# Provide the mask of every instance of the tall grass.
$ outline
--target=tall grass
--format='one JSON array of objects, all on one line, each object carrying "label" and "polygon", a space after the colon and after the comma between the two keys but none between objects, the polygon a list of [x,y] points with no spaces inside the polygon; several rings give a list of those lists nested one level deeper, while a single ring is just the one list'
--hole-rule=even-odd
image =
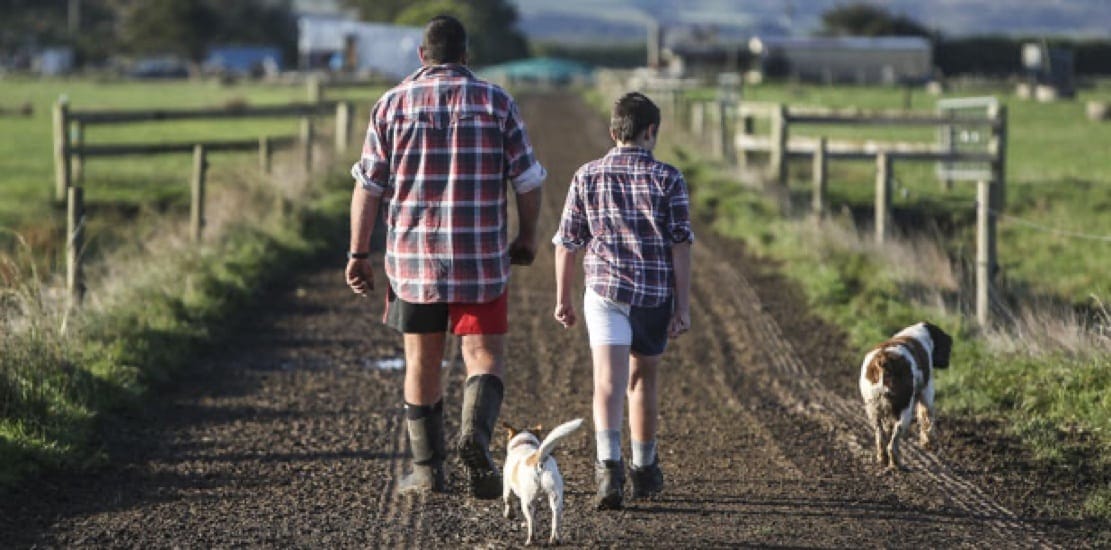
[{"label": "tall grass", "polygon": [[[218,341],[242,318],[243,307],[325,246],[345,220],[342,197],[350,191],[348,178],[317,175],[312,186],[298,176],[278,176],[262,181],[248,171],[230,171],[212,183],[204,246],[189,242],[186,221],[180,216],[157,215],[157,220],[135,220],[136,238],[108,249],[88,267],[89,292],[82,308],[68,312],[54,275],[38,270],[34,251],[23,245],[19,254],[0,259],[3,286],[0,292],[0,485],[15,482],[43,468],[79,468],[105,460],[92,441],[97,419],[109,412],[139,404],[151,389],[170,380],[206,347]],[[277,194],[300,199],[285,211],[274,209]],[[343,184],[329,188],[324,181]]]}]

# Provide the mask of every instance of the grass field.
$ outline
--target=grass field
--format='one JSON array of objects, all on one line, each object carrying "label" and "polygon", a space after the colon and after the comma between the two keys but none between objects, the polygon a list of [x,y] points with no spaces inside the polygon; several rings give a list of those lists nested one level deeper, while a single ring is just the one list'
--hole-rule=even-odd
[{"label": "grass field", "polygon": [[[0,118],[0,196],[0,227],[18,231],[37,241],[50,239],[49,235],[36,240],[35,235],[43,232],[62,223],[62,212],[52,206],[53,190],[52,106],[61,96],[67,97],[71,110],[188,107],[220,107],[230,104],[264,105],[306,101],[306,87],[252,84],[221,85],[214,82],[172,81],[122,81],[100,82],[87,79],[7,79],[0,80],[0,107],[12,109],[29,102],[33,108],[33,116]],[[90,208],[105,204],[107,208],[132,210],[146,204],[161,209],[187,198],[192,159],[190,155],[164,155],[136,160],[135,156],[87,160],[83,185]],[[263,135],[297,135],[300,123],[295,119],[250,119],[242,120],[183,121],[93,126],[86,130],[86,143],[178,142],[193,139],[253,139]],[[219,153],[211,156],[212,169],[217,171],[239,163],[254,163],[254,153]],[[357,108],[362,111],[377,97],[373,91],[363,94],[356,90],[344,92],[344,97],[359,101]]]}]

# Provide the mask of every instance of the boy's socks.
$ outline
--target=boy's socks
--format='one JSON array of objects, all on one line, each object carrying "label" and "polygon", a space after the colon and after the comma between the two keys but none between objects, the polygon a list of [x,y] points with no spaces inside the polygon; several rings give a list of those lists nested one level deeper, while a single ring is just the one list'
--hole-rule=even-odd
[{"label": "boy's socks", "polygon": [[651,465],[656,461],[656,439],[645,442],[631,441],[632,453],[633,468],[639,468]]},{"label": "boy's socks", "polygon": [[620,430],[600,430],[595,433],[596,437],[597,457],[598,461],[614,460],[621,461],[621,453]]}]

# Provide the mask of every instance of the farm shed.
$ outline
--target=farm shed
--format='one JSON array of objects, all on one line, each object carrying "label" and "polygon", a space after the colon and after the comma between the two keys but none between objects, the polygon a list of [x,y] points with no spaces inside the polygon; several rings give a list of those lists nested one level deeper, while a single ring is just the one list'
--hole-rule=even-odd
[{"label": "farm shed", "polygon": [[891,84],[909,81],[925,81],[930,77],[933,68],[931,43],[926,38],[891,36],[887,37],[829,37],[809,38],[787,37],[753,37],[749,42],[749,50],[755,59],[754,69],[764,76],[788,76],[805,81],[826,83]]},{"label": "farm shed", "polygon": [[368,23],[333,17],[305,15],[298,20],[299,35],[298,48],[301,70],[326,69],[349,72],[370,73],[395,78],[402,78],[418,68],[420,64],[417,51],[422,39],[422,28],[375,23]]}]

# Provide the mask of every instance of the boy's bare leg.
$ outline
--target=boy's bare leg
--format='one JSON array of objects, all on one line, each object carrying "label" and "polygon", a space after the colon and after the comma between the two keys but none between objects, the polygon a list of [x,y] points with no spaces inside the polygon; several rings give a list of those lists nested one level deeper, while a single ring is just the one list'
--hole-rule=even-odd
[{"label": "boy's bare leg", "polygon": [[647,442],[655,440],[658,424],[658,368],[661,362],[662,355],[648,356],[642,356],[632,353],[630,373],[627,392],[629,404],[629,414],[630,436],[633,441]]},{"label": "boy's bare leg", "polygon": [[595,478],[598,489],[593,501],[596,509],[620,509],[623,505],[623,489],[625,478],[620,439],[626,389],[629,377],[629,346],[592,345],[594,384],[593,407],[597,451],[595,467]]},{"label": "boy's bare leg", "polygon": [[441,373],[445,334],[441,332],[426,334],[404,334],[406,365],[404,387],[404,396],[406,404],[406,424],[413,461],[412,471],[398,481],[397,490],[402,493],[433,491],[441,492],[446,490],[443,462],[446,457],[443,426]]},{"label": "boy's bare leg", "polygon": [[495,499],[502,495],[502,476],[489,451],[490,444],[504,395],[504,386],[502,380],[505,370],[505,335],[462,335],[461,349],[468,376],[464,385],[461,423],[458,444],[459,455],[467,472],[472,496],[481,499]]},{"label": "boy's bare leg", "polygon": [[600,345],[592,347],[594,382],[593,413],[596,431],[611,430],[621,431],[624,409],[625,391],[629,378],[629,346]]}]

